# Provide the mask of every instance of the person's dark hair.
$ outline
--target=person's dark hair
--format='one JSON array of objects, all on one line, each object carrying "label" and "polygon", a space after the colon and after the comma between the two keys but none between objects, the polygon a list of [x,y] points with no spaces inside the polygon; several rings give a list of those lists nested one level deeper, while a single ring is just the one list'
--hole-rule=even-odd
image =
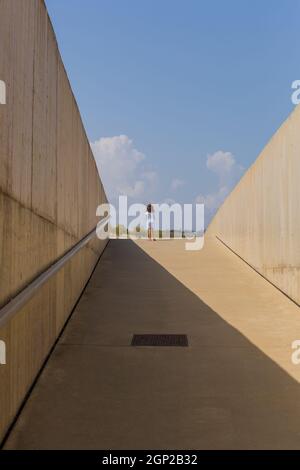
[{"label": "person's dark hair", "polygon": [[147,212],[151,213],[152,211],[152,206],[153,205],[149,204],[147,206]]}]

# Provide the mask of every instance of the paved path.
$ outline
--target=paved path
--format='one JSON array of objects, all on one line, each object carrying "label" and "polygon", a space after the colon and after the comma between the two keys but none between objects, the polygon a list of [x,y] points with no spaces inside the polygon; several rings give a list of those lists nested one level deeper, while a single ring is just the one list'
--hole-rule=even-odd
[{"label": "paved path", "polygon": [[[79,304],[37,383],[6,444],[6,448],[29,449],[65,448],[76,449],[149,449],[300,448],[300,367],[291,363],[291,342],[300,337],[300,309],[215,239],[206,238],[205,248],[199,252],[185,252],[183,241],[139,242],[116,240],[109,243]],[[179,333],[189,335],[189,348],[136,348],[129,346],[133,333]]]}]

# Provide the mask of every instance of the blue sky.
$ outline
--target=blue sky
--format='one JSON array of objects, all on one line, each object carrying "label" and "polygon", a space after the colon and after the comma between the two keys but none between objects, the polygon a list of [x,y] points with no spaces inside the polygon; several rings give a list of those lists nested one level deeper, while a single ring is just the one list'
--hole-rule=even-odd
[{"label": "blue sky", "polygon": [[207,201],[208,213],[214,210],[242,174],[256,158],[269,139],[294,107],[291,101],[291,83],[300,77],[298,45],[300,41],[299,17],[300,0],[98,0],[46,0],[61,52],[83,119],[84,124],[103,175],[104,183],[111,198],[115,192],[126,192],[139,202],[171,200],[182,202],[193,202],[197,199]]}]

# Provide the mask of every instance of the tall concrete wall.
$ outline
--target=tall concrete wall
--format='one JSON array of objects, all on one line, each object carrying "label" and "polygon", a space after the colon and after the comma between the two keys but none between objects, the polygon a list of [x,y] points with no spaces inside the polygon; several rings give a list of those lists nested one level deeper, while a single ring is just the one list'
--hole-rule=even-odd
[{"label": "tall concrete wall", "polygon": [[[58,49],[54,33],[43,0],[0,0],[0,79],[6,83],[7,90],[6,105],[0,105],[0,302],[2,306],[14,295],[96,226],[96,205],[107,201],[82,123],[80,116]],[[7,343],[7,365],[0,365],[0,438],[4,434],[78,298],[106,243],[96,238],[77,254],[60,272],[44,285],[34,297],[0,332],[0,339]]]},{"label": "tall concrete wall", "polygon": [[300,107],[297,107],[287,120],[276,133],[258,158],[220,208],[210,225],[207,233],[215,234],[233,250],[264,276],[296,302],[300,304]]}]

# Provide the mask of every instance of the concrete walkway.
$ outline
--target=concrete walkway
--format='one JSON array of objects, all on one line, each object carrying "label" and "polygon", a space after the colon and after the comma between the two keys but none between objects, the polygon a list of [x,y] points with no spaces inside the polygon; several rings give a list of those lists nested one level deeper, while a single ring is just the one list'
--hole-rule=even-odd
[{"label": "concrete walkway", "polygon": [[[199,252],[185,252],[184,241],[152,242],[110,241],[78,306],[36,385],[6,444],[6,449],[177,449],[300,448],[300,367],[291,363],[291,342],[300,338],[300,309],[215,239],[206,238],[205,248]],[[136,348],[129,346],[133,333],[179,333],[188,335],[190,346],[186,348]]]}]

